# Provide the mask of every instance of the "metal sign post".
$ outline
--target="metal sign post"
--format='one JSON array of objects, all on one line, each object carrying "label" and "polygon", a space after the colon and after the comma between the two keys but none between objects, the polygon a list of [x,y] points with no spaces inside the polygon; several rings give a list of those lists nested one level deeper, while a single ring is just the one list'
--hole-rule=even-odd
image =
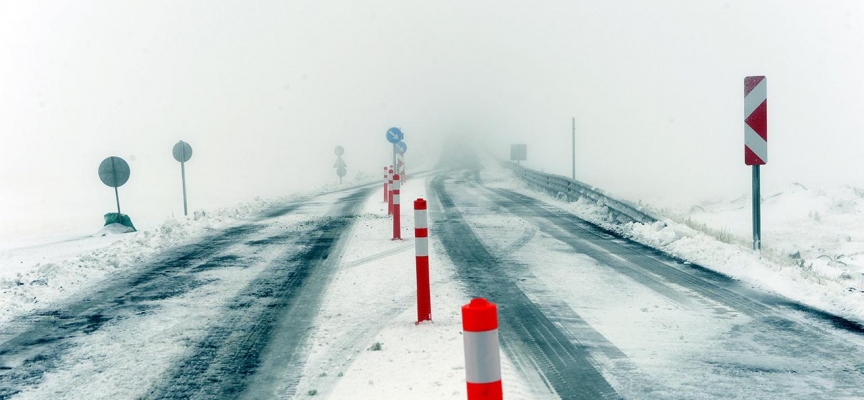
[{"label": "metal sign post", "polygon": [[188,215],[185,170],[185,163],[191,159],[192,153],[192,149],[189,144],[181,140],[173,148],[172,152],[174,159],[181,163],[181,172],[183,195],[184,215]]},{"label": "metal sign post", "polygon": [[337,156],[336,162],[333,167],[337,169],[337,175],[339,178],[339,184],[342,184],[342,179],[347,173],[347,166],[341,156],[344,154],[344,148],[341,146],[335,146],[334,152]]},{"label": "metal sign post", "polygon": [[121,186],[127,182],[130,176],[130,167],[122,158],[111,156],[102,161],[98,169],[98,173],[101,181],[106,185],[114,188],[118,217],[121,215],[118,186]]},{"label": "metal sign post", "polygon": [[575,152],[576,148],[575,143],[575,117],[573,117],[572,120],[572,179],[575,180]]},{"label": "metal sign post", "polygon": [[761,205],[760,182],[760,165],[767,165],[767,80],[765,76],[747,76],[744,81],[744,97],[745,164],[752,166],[753,194],[753,248],[756,252],[761,250]]}]

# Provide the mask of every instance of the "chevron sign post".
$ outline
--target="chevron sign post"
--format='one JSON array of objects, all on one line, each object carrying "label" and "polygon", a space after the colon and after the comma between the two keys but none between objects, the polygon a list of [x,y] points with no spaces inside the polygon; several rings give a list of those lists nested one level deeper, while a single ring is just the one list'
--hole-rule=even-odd
[{"label": "chevron sign post", "polygon": [[761,220],[760,165],[767,165],[767,80],[765,76],[747,76],[744,81],[744,98],[745,164],[752,166],[753,188],[753,248],[756,252],[761,250]]}]

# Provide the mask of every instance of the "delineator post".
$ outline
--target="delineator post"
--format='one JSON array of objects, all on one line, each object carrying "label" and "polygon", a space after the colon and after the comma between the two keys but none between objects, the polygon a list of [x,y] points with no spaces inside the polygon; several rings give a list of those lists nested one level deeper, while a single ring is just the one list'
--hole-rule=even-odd
[{"label": "delineator post", "polygon": [[417,323],[424,321],[431,321],[431,294],[429,272],[428,221],[427,220],[427,203],[423,198],[418,198],[414,202],[415,238],[416,266],[417,292]]},{"label": "delineator post", "polygon": [[474,298],[469,304],[462,306],[463,338],[464,342],[465,364],[468,400],[502,400],[503,396],[500,363],[500,352],[499,347],[497,306],[483,298]]},{"label": "delineator post", "polygon": [[393,177],[391,195],[392,203],[393,225],[393,240],[402,240],[401,235],[401,228],[400,221],[401,217],[400,206],[400,177],[396,173]]},{"label": "delineator post", "polygon": [[393,215],[393,183],[394,171],[391,166],[391,169],[389,169],[388,180],[388,215]]},{"label": "delineator post", "polygon": [[383,194],[383,202],[388,202],[388,188],[389,178],[388,169],[385,165],[384,169],[383,182],[384,193]]}]

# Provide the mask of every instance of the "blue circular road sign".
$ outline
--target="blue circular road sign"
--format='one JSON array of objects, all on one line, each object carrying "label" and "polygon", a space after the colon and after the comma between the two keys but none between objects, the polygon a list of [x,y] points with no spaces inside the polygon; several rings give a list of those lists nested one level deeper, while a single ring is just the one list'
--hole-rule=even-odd
[{"label": "blue circular road sign", "polygon": [[392,127],[387,131],[386,136],[387,141],[394,144],[401,141],[404,137],[403,133],[400,129],[396,127]]},{"label": "blue circular road sign", "polygon": [[407,151],[407,145],[405,142],[401,141],[400,141],[396,143],[395,142],[395,147],[398,153],[403,154]]}]

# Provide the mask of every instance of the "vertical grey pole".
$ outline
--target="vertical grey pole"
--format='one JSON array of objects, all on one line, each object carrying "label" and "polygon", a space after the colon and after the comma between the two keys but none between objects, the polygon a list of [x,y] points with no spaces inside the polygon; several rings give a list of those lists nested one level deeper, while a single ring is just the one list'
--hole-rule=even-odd
[{"label": "vertical grey pole", "polygon": [[[118,217],[119,219],[121,215],[121,213],[119,199],[118,187],[114,187],[115,191],[115,196],[117,205]],[[121,220],[122,222],[122,219]]]},{"label": "vertical grey pole", "polygon": [[[185,176],[185,162],[181,162],[181,171],[183,190],[184,215],[184,216],[188,216],[187,201],[186,187]],[[183,151],[185,153],[185,147]],[[185,154],[183,158],[185,159]]]},{"label": "vertical grey pole", "polygon": [[756,252],[761,250],[761,206],[760,183],[760,172],[759,165],[753,165],[752,173],[753,187],[753,248]]},{"label": "vertical grey pole", "polygon": [[575,117],[573,117],[572,120],[572,179],[575,180]]}]

